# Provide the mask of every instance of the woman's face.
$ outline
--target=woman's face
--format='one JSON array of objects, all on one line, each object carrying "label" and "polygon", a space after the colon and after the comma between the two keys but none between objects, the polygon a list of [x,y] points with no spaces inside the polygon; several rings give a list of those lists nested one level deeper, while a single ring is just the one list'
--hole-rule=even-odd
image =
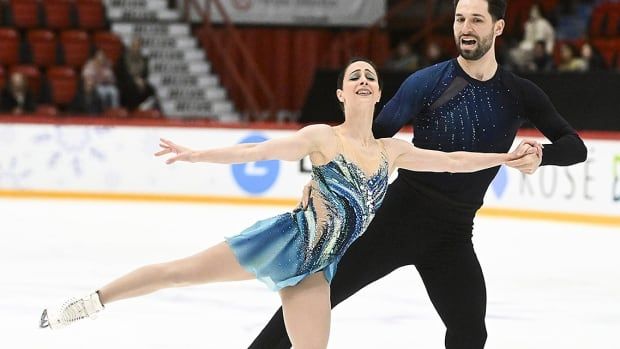
[{"label": "woman's face", "polygon": [[373,107],[381,99],[381,91],[379,85],[378,75],[374,68],[369,63],[362,61],[358,61],[349,65],[345,71],[342,88],[337,90],[337,96],[340,102],[345,104],[352,103],[368,104]]}]

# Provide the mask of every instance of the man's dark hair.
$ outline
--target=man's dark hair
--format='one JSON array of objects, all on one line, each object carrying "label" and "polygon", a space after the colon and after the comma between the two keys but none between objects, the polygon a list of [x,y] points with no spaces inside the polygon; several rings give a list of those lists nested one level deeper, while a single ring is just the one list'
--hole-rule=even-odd
[{"label": "man's dark hair", "polygon": [[[500,19],[504,19],[506,12],[507,4],[507,0],[485,0],[488,2],[489,12],[490,13],[493,20],[496,21]],[[459,1],[460,0],[454,0],[454,8],[456,11],[456,7]]]},{"label": "man's dark hair", "polygon": [[[375,64],[370,60],[366,58],[360,57],[355,57],[350,60],[340,72],[337,81],[337,89],[343,89],[344,76],[346,71],[350,65],[358,61],[365,62],[372,66],[376,73],[379,87],[381,91],[383,87],[383,82],[381,77]],[[344,104],[338,100],[338,102],[342,111],[344,111]]]}]

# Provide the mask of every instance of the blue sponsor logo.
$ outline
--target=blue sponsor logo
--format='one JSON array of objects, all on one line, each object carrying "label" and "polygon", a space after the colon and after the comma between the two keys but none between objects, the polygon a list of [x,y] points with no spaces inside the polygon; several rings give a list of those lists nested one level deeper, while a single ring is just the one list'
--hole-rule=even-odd
[{"label": "blue sponsor logo", "polygon": [[492,189],[495,194],[497,198],[501,198],[503,195],[508,185],[508,172],[505,166],[500,166],[500,168],[496,176],[492,182],[491,185]]},{"label": "blue sponsor logo", "polygon": [[[280,162],[277,160],[266,160],[257,162],[232,165],[233,176],[238,185],[245,191],[251,194],[256,195],[263,193],[272,187],[278,176],[280,168]],[[269,139],[260,134],[251,134],[238,143],[257,143]]]}]

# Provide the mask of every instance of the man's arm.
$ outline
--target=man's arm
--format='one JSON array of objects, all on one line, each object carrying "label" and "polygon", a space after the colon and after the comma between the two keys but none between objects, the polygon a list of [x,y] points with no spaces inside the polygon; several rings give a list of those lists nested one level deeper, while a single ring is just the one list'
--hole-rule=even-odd
[{"label": "man's arm", "polygon": [[375,138],[386,138],[394,136],[403,126],[411,122],[424,106],[427,98],[437,82],[438,76],[445,64],[440,64],[435,66],[423,69],[412,74],[403,82],[396,93],[385,105],[375,120],[373,126],[373,131]]},{"label": "man's arm", "polygon": [[587,156],[587,150],[584,143],[577,133],[557,111],[546,94],[537,86],[533,83],[525,79],[521,79],[523,100],[526,116],[542,134],[550,140],[552,144],[544,144],[542,159],[540,165],[549,165],[568,166],[585,161]]}]

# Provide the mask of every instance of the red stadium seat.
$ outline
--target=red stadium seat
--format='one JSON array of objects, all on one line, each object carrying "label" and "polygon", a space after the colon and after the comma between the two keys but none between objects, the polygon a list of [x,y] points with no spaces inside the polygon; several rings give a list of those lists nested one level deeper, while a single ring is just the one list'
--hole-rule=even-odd
[{"label": "red stadium seat", "polygon": [[4,88],[6,84],[6,79],[4,67],[3,68],[0,64],[0,90],[4,89]]},{"label": "red stadium seat", "polygon": [[608,15],[611,9],[610,4],[604,3],[594,9],[591,15],[589,31],[590,37],[595,38],[600,37],[606,34],[607,24]]},{"label": "red stadium seat", "polygon": [[108,108],[108,109],[104,111],[103,116],[107,118],[127,118],[129,115],[128,110],[122,107],[114,107],[112,108]]},{"label": "red stadium seat", "polygon": [[605,35],[608,37],[615,37],[619,34],[620,16],[620,3],[613,3],[609,5],[609,11],[605,28]]},{"label": "red stadium seat", "polygon": [[5,5],[3,1],[0,1],[0,26],[4,26],[5,16]]},{"label": "red stadium seat", "polygon": [[87,30],[97,30],[104,29],[106,25],[105,16],[105,10],[103,4],[98,0],[77,0],[76,5],[78,23],[78,27]]},{"label": "red stadium seat", "polygon": [[131,118],[151,119],[155,119],[162,118],[162,115],[160,111],[156,110],[137,110],[131,113]]},{"label": "red stadium seat", "polygon": [[555,10],[559,2],[559,0],[540,0],[539,3],[544,13],[549,13]]},{"label": "red stadium seat", "polygon": [[42,3],[46,26],[51,29],[60,30],[68,29],[73,27],[72,16],[73,2],[69,0],[44,0]]},{"label": "red stadium seat", "polygon": [[46,104],[42,104],[44,105],[39,105],[36,110],[36,114],[47,116],[57,116],[58,114],[58,110],[55,106]]},{"label": "red stadium seat", "polygon": [[40,27],[39,14],[39,4],[37,0],[11,0],[10,3],[11,14],[13,23],[14,26],[20,29],[31,29]]},{"label": "red stadium seat", "polygon": [[607,39],[595,39],[592,43],[595,48],[599,51],[608,67],[613,67],[614,65],[617,52],[616,48],[616,44],[613,40]]},{"label": "red stadium seat", "polygon": [[15,65],[10,68],[9,76],[7,76],[7,81],[13,73],[18,72],[24,74],[27,79],[29,88],[37,98],[40,96],[41,88],[41,74],[39,70],[36,66],[32,65]]},{"label": "red stadium seat", "polygon": [[116,35],[112,33],[108,32],[96,32],[93,37],[94,46],[98,49],[103,50],[110,61],[114,64],[116,64],[123,51],[123,44],[120,38]]},{"label": "red stadium seat", "polygon": [[47,77],[50,88],[52,102],[57,105],[66,106],[72,102],[77,92],[78,86],[78,78],[76,73],[72,68],[64,66],[53,66],[55,67],[50,67],[47,73]]},{"label": "red stadium seat", "polygon": [[20,60],[19,54],[19,50],[20,42],[19,36],[16,30],[7,28],[0,28],[0,65],[11,65],[18,64]]},{"label": "red stadium seat", "polygon": [[30,49],[32,63],[44,67],[48,67],[56,64],[58,42],[54,32],[47,30],[32,30],[27,33],[27,39]]},{"label": "red stadium seat", "polygon": [[520,1],[509,1],[507,6],[506,21],[506,27],[504,31],[505,35],[522,35],[524,24],[527,20],[529,18],[529,14],[531,7],[534,2],[533,0],[522,0]]},{"label": "red stadium seat", "polygon": [[90,57],[91,44],[87,32],[79,30],[70,30],[61,32],[60,39],[64,60],[64,64],[76,68],[81,68]]}]

